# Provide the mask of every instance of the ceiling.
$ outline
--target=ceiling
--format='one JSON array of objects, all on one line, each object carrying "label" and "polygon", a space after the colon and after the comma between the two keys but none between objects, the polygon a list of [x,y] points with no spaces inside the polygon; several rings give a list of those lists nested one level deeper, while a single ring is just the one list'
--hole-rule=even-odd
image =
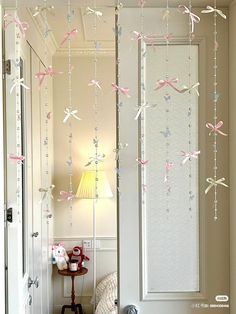
[{"label": "ceiling", "polygon": [[[75,28],[79,31],[77,36],[71,41],[72,54],[83,54],[87,55],[90,51],[93,54],[96,40],[99,44],[99,53],[114,54],[115,48],[115,36],[113,31],[115,22],[114,3],[121,3],[126,7],[138,7],[138,0],[71,0],[71,5],[73,13],[73,17],[70,25],[71,30]],[[68,0],[48,0],[47,3],[54,6],[55,8],[52,12],[47,14],[48,24],[49,24],[51,45],[58,55],[63,55],[68,53],[68,43],[61,45],[64,34],[68,31],[67,12],[67,4]],[[43,0],[18,0],[18,6],[22,8],[26,8],[34,21],[39,27],[42,33],[44,32],[45,26],[42,16],[33,17],[33,13],[35,12],[35,7],[43,3]],[[97,28],[95,34],[94,25],[94,14],[86,14],[86,8],[89,7],[94,8],[95,2],[103,14],[103,15],[97,19]],[[146,7],[166,7],[166,0],[146,0]],[[196,7],[203,7],[209,4],[209,0],[192,0],[192,4]],[[188,5],[188,0],[168,0],[171,7],[177,7],[180,3]],[[15,6],[16,0],[0,0],[1,3],[5,6]],[[227,6],[233,1],[229,0],[217,0],[218,6]]]},{"label": "ceiling", "polygon": [[[113,31],[114,25],[115,24],[114,9],[110,7],[102,8],[102,17],[97,19],[97,28],[95,32],[94,25],[94,15],[87,15],[84,8],[72,7],[73,15],[70,28],[71,30],[75,28],[79,31],[77,36],[71,41],[72,52],[86,50],[94,50],[95,42],[99,42],[100,47],[99,50],[106,51],[114,51],[115,47],[115,35]],[[68,31],[67,13],[64,7],[56,7],[53,14],[48,14],[48,19],[49,27],[52,31],[53,38],[56,44],[56,48],[58,53],[62,53],[67,50],[67,44],[61,45],[63,38],[63,34]]]}]

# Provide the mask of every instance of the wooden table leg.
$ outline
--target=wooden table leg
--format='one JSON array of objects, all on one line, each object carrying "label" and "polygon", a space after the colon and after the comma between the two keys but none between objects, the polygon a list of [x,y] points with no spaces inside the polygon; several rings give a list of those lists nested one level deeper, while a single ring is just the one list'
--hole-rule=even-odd
[{"label": "wooden table leg", "polygon": [[71,298],[71,302],[72,300],[71,305],[72,309],[76,309],[75,299],[75,295],[74,280],[74,276],[71,276],[72,282]]},{"label": "wooden table leg", "polygon": [[65,309],[71,309],[71,305],[63,305],[61,312],[61,314],[64,314],[65,313]]},{"label": "wooden table leg", "polygon": [[77,305],[79,309],[79,314],[83,314],[82,305],[81,304],[77,304]]}]

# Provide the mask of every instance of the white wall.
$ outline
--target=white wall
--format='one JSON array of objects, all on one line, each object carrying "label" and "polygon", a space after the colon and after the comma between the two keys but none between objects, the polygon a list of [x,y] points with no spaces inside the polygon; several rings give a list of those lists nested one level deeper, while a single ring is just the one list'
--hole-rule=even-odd
[{"label": "white wall", "polygon": [[[97,235],[101,241],[101,249],[98,250],[98,259],[97,263],[98,271],[98,279],[110,272],[116,270],[116,185],[115,156],[113,150],[116,145],[115,94],[112,90],[111,83],[115,81],[115,58],[110,56],[98,57],[98,79],[103,89],[99,94],[99,152],[103,153],[107,156],[103,164],[99,164],[99,168],[107,173],[114,197],[106,200],[99,200],[97,208]],[[88,170],[84,165],[88,162],[88,158],[95,155],[93,142],[94,132],[94,113],[93,109],[94,99],[94,88],[88,86],[89,81],[94,78],[94,64],[92,56],[85,56],[81,57],[73,57],[72,62],[74,69],[72,73],[72,103],[74,108],[78,110],[78,114],[82,121],[72,120],[73,140],[73,146],[72,150],[73,160],[73,190],[75,194],[83,171]],[[54,154],[55,152],[54,169],[55,199],[59,198],[59,192],[62,190],[68,191],[69,178],[66,162],[68,158],[68,138],[69,128],[68,124],[63,124],[64,114],[64,110],[68,105],[68,61],[66,56],[54,58],[53,64],[54,68],[65,73],[54,79]],[[82,244],[81,240],[91,238],[93,234],[92,204],[92,200],[75,200],[73,204],[73,210],[70,214],[69,204],[65,202],[55,202],[55,215],[54,236],[55,242],[64,241],[67,249],[71,248],[77,244]],[[55,311],[59,311],[61,304],[65,304],[71,301],[63,297],[69,297],[66,292],[68,282],[64,282],[64,291],[62,286],[63,279],[58,276],[55,270],[54,285],[54,305]],[[90,299],[92,294],[92,256],[91,252],[87,252],[91,259],[87,266],[89,270],[89,274],[85,276],[84,280],[83,299],[84,306],[88,308]],[[77,291],[81,292],[80,285],[80,280],[77,280]]]},{"label": "white wall", "polygon": [[236,85],[236,79],[235,75],[236,71],[236,58],[235,60],[236,52],[236,1],[233,1],[230,6],[229,33],[229,67],[230,71],[229,76],[229,118],[230,140],[230,205],[230,223],[231,221],[230,230],[231,230],[230,235],[230,265],[230,298],[231,300],[230,313],[234,314],[236,311],[236,252],[236,230],[235,226],[236,218],[236,195],[235,191],[236,187],[236,166],[235,162],[236,150],[236,126],[235,122],[236,112],[236,101],[235,103],[236,95],[235,87]]}]

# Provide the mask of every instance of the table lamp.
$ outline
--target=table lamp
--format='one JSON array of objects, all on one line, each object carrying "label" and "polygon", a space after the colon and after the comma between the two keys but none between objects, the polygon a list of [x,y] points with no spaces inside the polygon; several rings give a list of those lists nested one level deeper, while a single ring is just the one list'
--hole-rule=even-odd
[{"label": "table lamp", "polygon": [[[113,196],[108,179],[104,171],[89,170],[82,173],[82,176],[77,190],[76,197],[83,199],[93,199],[93,283],[94,305],[94,311],[95,313],[96,299],[95,293],[96,289],[96,199],[101,199],[112,198]],[[95,195],[97,191],[97,196]],[[96,182],[97,179],[97,184]]]}]

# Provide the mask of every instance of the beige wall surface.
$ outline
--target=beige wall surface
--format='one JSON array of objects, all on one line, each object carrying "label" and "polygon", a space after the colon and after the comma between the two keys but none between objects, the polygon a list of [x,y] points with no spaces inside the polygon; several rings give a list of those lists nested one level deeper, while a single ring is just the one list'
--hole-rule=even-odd
[{"label": "beige wall surface", "polygon": [[229,78],[229,119],[230,141],[230,206],[230,231],[231,229],[230,236],[230,297],[230,313],[232,314],[236,313],[236,248],[236,230],[235,226],[236,218],[236,214],[235,210],[236,206],[236,195],[235,191],[236,187],[236,166],[235,162],[236,148],[236,126],[235,122],[236,114],[236,105],[235,101],[236,95],[235,89],[236,85],[236,80],[235,76],[236,70],[236,10],[236,1],[232,1],[234,2],[230,5],[229,28],[229,60],[230,64],[229,69],[230,69]]},{"label": "beige wall surface", "polygon": [[[93,88],[87,85],[94,77],[94,63],[92,57],[73,57],[72,62],[74,69],[72,72],[72,105],[74,109],[78,109],[78,116],[83,120],[79,121],[75,119],[71,120],[72,124],[73,142],[72,147],[73,169],[73,190],[76,194],[82,171],[94,169],[94,164],[87,168],[85,165],[91,157],[95,155],[95,151],[93,143],[95,122],[94,119],[94,95]],[[116,145],[115,99],[115,94],[112,90],[111,84],[115,79],[115,69],[114,58],[110,57],[98,58],[98,79],[102,87],[98,97],[99,115],[98,113],[99,152],[106,155],[105,161],[99,164],[99,169],[106,171],[114,196],[116,195],[116,191],[115,182],[116,178],[115,167],[115,157],[113,150]],[[68,61],[66,57],[54,58],[53,67],[59,71],[65,72],[54,80],[54,146],[55,160],[54,169],[55,173],[54,182],[56,186],[55,191],[55,198],[57,199],[61,190],[68,191],[69,187],[68,168],[66,162],[68,159],[68,135],[70,131],[68,123],[63,124],[63,120],[65,116],[64,110],[68,105]],[[55,223],[54,236],[57,237],[85,237],[92,236],[92,202],[89,200],[75,200],[73,204],[73,210],[70,214],[69,207],[69,203],[61,202],[56,202],[55,207]],[[97,216],[97,236],[116,236],[116,197],[106,200],[101,200],[98,203]],[[70,215],[72,215],[73,224],[71,225]]]}]

